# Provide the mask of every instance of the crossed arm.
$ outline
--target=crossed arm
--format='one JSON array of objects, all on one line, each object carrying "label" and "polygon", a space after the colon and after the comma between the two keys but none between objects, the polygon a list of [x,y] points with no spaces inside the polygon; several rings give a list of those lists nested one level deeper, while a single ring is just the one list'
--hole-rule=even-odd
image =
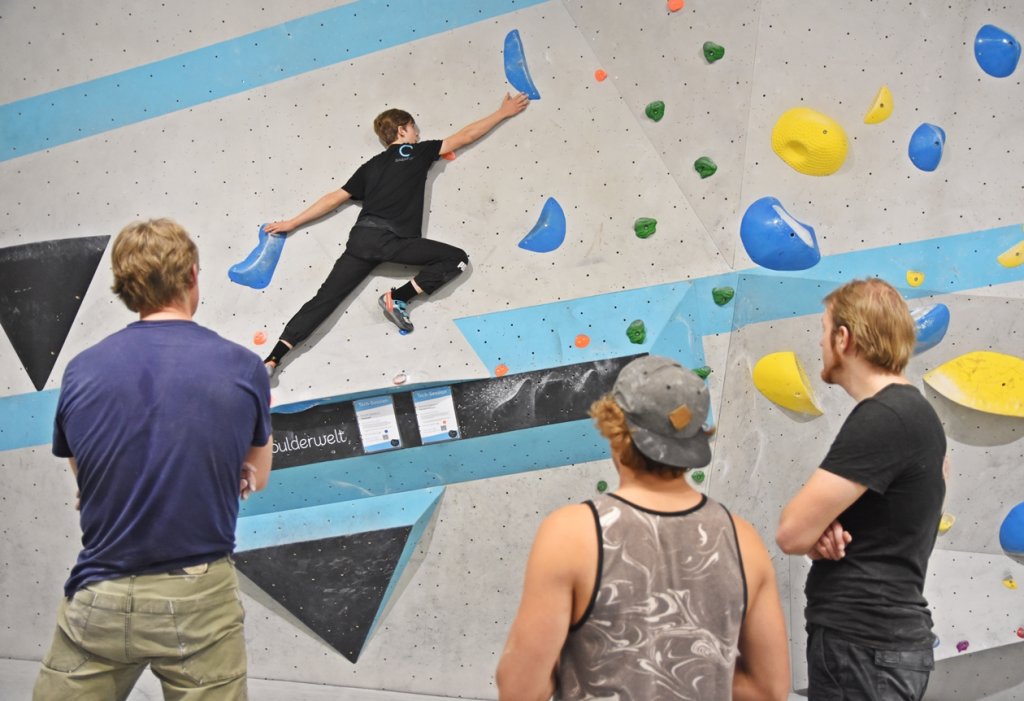
[{"label": "crossed arm", "polygon": [[804,486],[783,509],[776,535],[776,543],[786,554],[806,554],[812,558],[841,559],[845,553],[845,546],[852,540],[852,536],[842,528],[837,519],[843,512],[865,493],[867,487],[818,467]]}]

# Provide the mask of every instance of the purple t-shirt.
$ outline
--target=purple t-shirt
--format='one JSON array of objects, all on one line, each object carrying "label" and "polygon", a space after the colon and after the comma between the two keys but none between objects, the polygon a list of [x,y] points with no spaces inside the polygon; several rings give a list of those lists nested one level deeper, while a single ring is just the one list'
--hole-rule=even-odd
[{"label": "purple t-shirt", "polygon": [[257,355],[190,321],[140,321],[132,324],[76,356],[65,370],[55,420],[53,453],[60,457],[76,457],[81,504],[82,550],[65,586],[66,597],[87,584],[129,575],[167,571],[204,562],[232,553],[238,508],[241,465],[250,447],[265,445],[270,434],[268,377]]}]

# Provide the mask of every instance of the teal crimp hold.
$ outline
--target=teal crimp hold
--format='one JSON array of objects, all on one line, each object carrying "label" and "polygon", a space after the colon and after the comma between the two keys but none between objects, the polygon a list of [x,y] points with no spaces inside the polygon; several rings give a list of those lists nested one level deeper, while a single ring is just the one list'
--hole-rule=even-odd
[{"label": "teal crimp hold", "polygon": [[694,161],[694,168],[703,180],[704,179],[713,175],[718,169],[717,164],[709,157],[703,156]]},{"label": "teal crimp hold", "polygon": [[724,47],[712,41],[706,41],[703,45],[703,53],[706,60],[710,63],[714,63],[724,57],[725,51]]},{"label": "teal crimp hold", "polygon": [[646,116],[656,122],[660,121],[663,117],[665,112],[665,102],[658,100],[650,103],[646,106],[645,111]]},{"label": "teal crimp hold", "polygon": [[723,306],[729,303],[733,298],[735,294],[734,288],[727,286],[713,288],[712,294],[715,304],[719,306]]},{"label": "teal crimp hold", "polygon": [[705,365],[697,368],[693,368],[693,372],[703,379],[707,380],[707,377],[711,374],[712,370],[710,367]]},{"label": "teal crimp hold", "polygon": [[626,330],[626,334],[631,343],[636,344],[642,344],[646,338],[646,330],[644,322],[640,318],[630,323]]},{"label": "teal crimp hold", "polygon": [[640,217],[634,221],[634,232],[638,238],[645,239],[653,235],[656,231],[657,219],[645,217]]}]

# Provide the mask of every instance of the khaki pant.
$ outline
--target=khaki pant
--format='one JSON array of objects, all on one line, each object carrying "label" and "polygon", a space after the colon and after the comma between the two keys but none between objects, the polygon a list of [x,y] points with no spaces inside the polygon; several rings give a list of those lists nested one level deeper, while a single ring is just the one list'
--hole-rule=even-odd
[{"label": "khaki pant", "polygon": [[229,557],[210,564],[206,572],[198,574],[179,573],[130,576],[91,584],[61,602],[53,643],[43,662],[33,695],[33,701],[105,701],[125,699],[148,664],[160,680],[165,699],[178,701],[247,700],[245,642],[243,628],[244,614],[240,600],[234,566]]}]

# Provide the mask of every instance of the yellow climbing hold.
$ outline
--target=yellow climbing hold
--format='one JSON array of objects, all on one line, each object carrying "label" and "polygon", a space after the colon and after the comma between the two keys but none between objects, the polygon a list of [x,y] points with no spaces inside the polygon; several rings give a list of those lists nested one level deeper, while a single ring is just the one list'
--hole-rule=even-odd
[{"label": "yellow climbing hold", "polygon": [[1024,239],[998,256],[997,259],[1000,264],[1008,268],[1016,267],[1024,263]]},{"label": "yellow climbing hold", "polygon": [[952,527],[956,520],[954,515],[947,513],[943,513],[940,520],[938,528],[938,534],[946,534]]},{"label": "yellow climbing hold", "polygon": [[766,355],[759,360],[753,369],[752,376],[755,387],[767,398],[781,407],[797,412],[813,416],[820,416],[823,412],[816,406],[807,377],[795,354],[789,350]]},{"label": "yellow climbing hold", "polygon": [[906,276],[907,283],[912,287],[918,287],[922,285],[926,275],[921,271],[908,270]]},{"label": "yellow climbing hold", "polygon": [[1003,585],[1008,589],[1014,590],[1018,588],[1018,586],[1015,580],[1012,576],[1006,576],[1002,581]]},{"label": "yellow climbing hold", "polygon": [[923,379],[940,394],[961,405],[987,413],[1024,418],[1024,359],[991,351],[975,351],[960,356],[926,373]]},{"label": "yellow climbing hold", "polygon": [[865,115],[864,119],[864,123],[869,124],[875,124],[883,122],[892,114],[893,108],[893,96],[887,85],[883,85],[877,94],[871,107]]},{"label": "yellow climbing hold", "polygon": [[800,173],[817,176],[829,175],[839,170],[846,158],[848,147],[847,137],[842,127],[834,119],[809,108],[798,107],[786,111],[777,121],[772,132],[772,148],[785,162]]}]

